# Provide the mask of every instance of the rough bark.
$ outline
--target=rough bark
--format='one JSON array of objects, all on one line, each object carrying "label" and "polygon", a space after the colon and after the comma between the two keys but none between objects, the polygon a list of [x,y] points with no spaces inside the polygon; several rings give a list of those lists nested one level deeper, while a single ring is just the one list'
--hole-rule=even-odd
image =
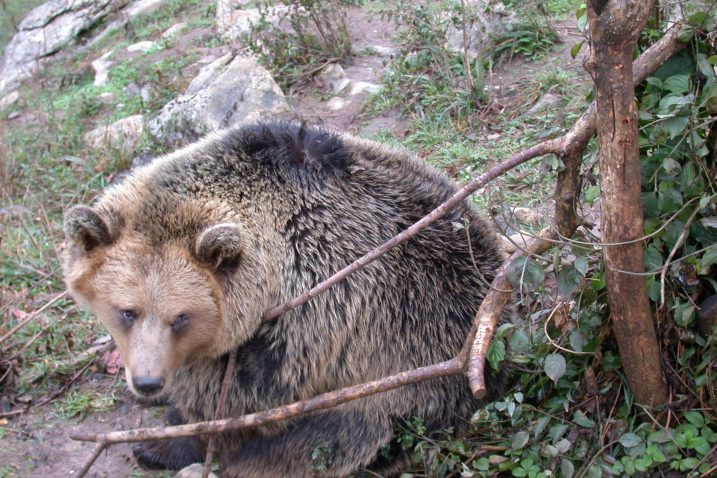
[{"label": "rough bark", "polygon": [[624,243],[603,247],[608,298],[612,323],[629,386],[638,403],[654,406],[664,404],[668,399],[667,388],[663,377],[658,344],[650,308],[644,276],[634,274],[644,272],[643,251],[641,242],[631,242],[643,235],[643,215],[639,200],[641,187],[639,148],[637,142],[637,111],[633,82],[632,52],[637,38],[651,11],[654,1],[606,0],[588,0],[588,18],[591,35],[591,52],[585,66],[593,78],[596,100],[601,182],[601,227],[604,243]]}]

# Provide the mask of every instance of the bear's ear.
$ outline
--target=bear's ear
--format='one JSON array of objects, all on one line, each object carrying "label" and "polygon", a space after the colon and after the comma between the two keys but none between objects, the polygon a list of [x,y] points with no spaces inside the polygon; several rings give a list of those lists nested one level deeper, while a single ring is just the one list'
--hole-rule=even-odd
[{"label": "bear's ear", "polygon": [[90,208],[85,206],[75,206],[66,212],[64,218],[64,230],[67,237],[73,242],[81,247],[85,252],[89,252],[96,247],[110,244],[113,240],[110,230],[106,222],[97,212]]},{"label": "bear's ear", "polygon": [[197,240],[195,253],[197,258],[202,262],[209,264],[216,268],[231,266],[236,264],[242,251],[242,236],[240,228],[237,224],[231,223],[223,223],[209,227],[200,233]]}]

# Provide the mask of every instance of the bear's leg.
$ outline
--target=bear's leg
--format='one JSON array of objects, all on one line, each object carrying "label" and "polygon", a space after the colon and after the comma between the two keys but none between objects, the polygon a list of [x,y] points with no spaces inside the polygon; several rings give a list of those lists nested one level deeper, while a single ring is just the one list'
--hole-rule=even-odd
[{"label": "bear's leg", "polygon": [[[195,437],[182,438],[156,441],[141,442],[133,447],[133,453],[139,465],[145,469],[161,469],[178,470],[190,465],[204,460],[204,450],[199,440]],[[167,411],[165,420],[168,425],[180,425],[186,423],[179,410],[175,406],[170,406]]]},{"label": "bear's leg", "polygon": [[243,443],[238,451],[222,458],[225,478],[255,478],[289,476],[300,478],[313,476],[332,477],[342,477],[372,462],[381,448],[391,441],[392,433],[392,424],[389,418],[378,409],[370,410],[365,402],[362,407],[358,404],[350,408],[342,407],[301,418],[291,424],[288,429],[274,436],[253,435]]}]

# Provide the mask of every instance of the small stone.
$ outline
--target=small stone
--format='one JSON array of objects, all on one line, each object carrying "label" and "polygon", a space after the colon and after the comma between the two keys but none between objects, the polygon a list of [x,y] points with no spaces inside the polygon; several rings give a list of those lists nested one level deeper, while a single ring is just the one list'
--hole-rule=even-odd
[{"label": "small stone", "polygon": [[114,62],[109,60],[113,53],[111,50],[97,59],[90,63],[95,71],[95,75],[94,86],[102,86],[106,85],[109,81],[109,75],[110,69],[114,64]]},{"label": "small stone", "polygon": [[393,56],[398,52],[397,48],[378,45],[371,45],[369,48],[374,51],[378,54],[382,56]]},{"label": "small stone", "polygon": [[150,50],[155,48],[158,44],[154,42],[146,40],[128,46],[126,49],[129,52],[140,52],[145,53]]},{"label": "small stone", "polygon": [[3,111],[13,105],[18,101],[20,97],[19,92],[16,90],[6,95],[0,99],[0,111]]},{"label": "small stone", "polygon": [[166,30],[162,33],[161,37],[166,39],[175,36],[187,27],[187,22],[180,22],[171,26]]},{"label": "small stone", "polygon": [[16,111],[14,111],[9,113],[7,119],[9,120],[13,120],[19,117],[20,117],[20,112]]},{"label": "small stone", "polygon": [[0,413],[7,413],[11,411],[12,410],[12,406],[10,401],[7,397],[3,395],[0,399]]},{"label": "small stone", "polygon": [[494,141],[500,138],[502,134],[498,133],[494,133],[487,136],[486,139],[490,141]]},{"label": "small stone", "polygon": [[526,116],[532,116],[542,112],[556,108],[560,106],[561,100],[561,96],[550,93],[546,93],[534,104],[526,114]]},{"label": "small stone", "polygon": [[337,94],[344,90],[350,83],[350,80],[347,78],[343,69],[338,63],[332,63],[322,68],[320,72],[315,78],[316,82],[325,89]]},{"label": "small stone", "polygon": [[349,102],[343,98],[337,96],[330,99],[327,103],[328,108],[332,110],[333,111],[338,111],[344,108]]},{"label": "small stone", "polygon": [[382,86],[380,85],[362,81],[358,81],[353,83],[350,90],[349,94],[353,96],[359,94],[366,92],[371,93],[375,93],[381,90]]},{"label": "small stone", "polygon": [[111,92],[105,92],[98,95],[97,98],[100,102],[106,105],[108,105],[113,104],[116,98],[115,94]]},{"label": "small stone", "polygon": [[520,222],[526,224],[535,226],[539,225],[539,218],[537,214],[532,210],[528,208],[521,207],[517,207],[512,210],[512,212],[515,218]]},{"label": "small stone", "polygon": [[[184,468],[177,473],[173,478],[201,478],[204,466],[203,463],[196,463]],[[218,478],[216,474],[210,472],[208,476],[212,478]]]}]

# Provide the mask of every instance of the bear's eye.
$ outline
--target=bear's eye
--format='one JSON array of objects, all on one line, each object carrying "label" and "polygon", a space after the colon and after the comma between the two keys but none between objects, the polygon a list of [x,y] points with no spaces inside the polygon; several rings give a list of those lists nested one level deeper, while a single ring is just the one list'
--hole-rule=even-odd
[{"label": "bear's eye", "polygon": [[190,319],[189,315],[185,314],[180,314],[171,325],[172,330],[177,331],[181,329],[185,326],[186,326]]},{"label": "bear's eye", "polygon": [[130,326],[135,322],[138,316],[137,312],[133,310],[128,309],[120,310],[120,319],[125,325]]}]

